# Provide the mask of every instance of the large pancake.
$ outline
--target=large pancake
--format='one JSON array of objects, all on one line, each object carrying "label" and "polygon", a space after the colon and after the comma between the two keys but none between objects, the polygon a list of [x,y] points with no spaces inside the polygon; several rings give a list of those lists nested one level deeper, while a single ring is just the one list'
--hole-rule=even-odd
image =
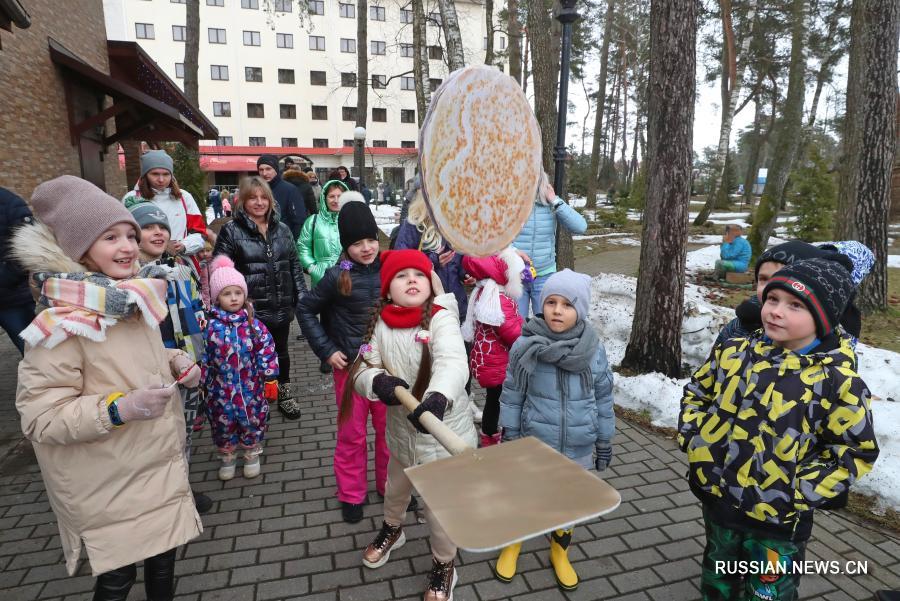
[{"label": "large pancake", "polygon": [[488,256],[499,252],[513,241],[530,214],[538,188],[542,167],[541,132],[532,110],[519,84],[512,78],[493,67],[480,65],[467,67],[452,73],[434,94],[420,133],[419,160],[424,197],[434,222],[446,240],[459,252],[474,256]]}]

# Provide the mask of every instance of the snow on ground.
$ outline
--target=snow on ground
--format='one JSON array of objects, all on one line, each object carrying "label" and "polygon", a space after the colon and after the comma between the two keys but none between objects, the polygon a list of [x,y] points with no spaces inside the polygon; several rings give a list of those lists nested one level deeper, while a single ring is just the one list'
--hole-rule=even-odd
[{"label": "snow on ground", "polygon": [[692,244],[722,244],[722,235],[693,235],[689,237],[688,242]]},{"label": "snow on ground", "polygon": [[[900,354],[859,343],[857,350],[860,374],[878,400],[872,402],[876,433],[881,453],[872,473],[861,479],[855,490],[876,497],[888,507],[900,510],[900,489],[895,485],[900,479],[900,401],[900,385]],[[592,279],[593,298],[590,314],[592,322],[605,346],[611,366],[622,361],[630,332],[634,309],[636,279],[618,274],[602,274]],[[614,396],[616,404],[637,411],[648,411],[653,425],[676,428],[682,390],[688,379],[672,379],[658,373],[629,377],[615,375]],[[688,284],[685,291],[685,313],[682,338],[683,362],[695,369],[704,362],[721,327],[733,317],[733,310],[713,305],[705,300],[705,288]]]},{"label": "snow on ground", "polygon": [[[700,249],[688,252],[687,255],[686,268],[689,273],[706,270],[712,270],[715,265],[715,261],[720,259],[720,252],[721,236],[709,235],[698,235],[689,237],[688,242],[700,244],[711,242],[715,244]],[[770,237],[768,247],[788,241],[777,237]]]},{"label": "snow on ground", "polygon": [[633,238],[613,238],[608,241],[612,244],[626,246],[636,247],[640,247],[642,243],[638,240]]},{"label": "snow on ground", "polygon": [[900,268],[900,255],[888,255],[887,259],[887,263],[888,267]]},{"label": "snow on ground", "polygon": [[627,236],[631,236],[632,234],[628,232],[615,232],[611,233],[600,234],[586,235],[572,235],[573,240],[580,240],[597,239],[614,237]]}]

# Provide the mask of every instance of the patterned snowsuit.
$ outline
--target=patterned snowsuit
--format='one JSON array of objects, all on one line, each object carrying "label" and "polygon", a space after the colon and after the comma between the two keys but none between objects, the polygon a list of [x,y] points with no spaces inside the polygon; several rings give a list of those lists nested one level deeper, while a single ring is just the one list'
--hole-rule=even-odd
[{"label": "patterned snowsuit", "polygon": [[215,306],[210,312],[206,335],[207,342],[203,360],[202,384],[207,390],[207,414],[211,424],[213,440],[220,452],[231,452],[238,446],[249,450],[261,443],[267,427],[268,403],[264,396],[265,382],[276,379],[279,371],[278,361],[273,339],[265,325],[255,318],[250,322],[246,310],[231,314]]}]

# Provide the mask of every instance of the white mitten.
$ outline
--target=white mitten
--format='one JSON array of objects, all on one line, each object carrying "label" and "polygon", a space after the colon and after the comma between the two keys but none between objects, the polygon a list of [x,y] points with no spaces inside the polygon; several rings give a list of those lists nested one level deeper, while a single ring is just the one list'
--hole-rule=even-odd
[{"label": "white mitten", "polygon": [[151,420],[161,416],[172,399],[172,389],[168,387],[161,388],[145,388],[134,390],[130,392],[116,401],[119,415],[123,423],[138,420]]}]

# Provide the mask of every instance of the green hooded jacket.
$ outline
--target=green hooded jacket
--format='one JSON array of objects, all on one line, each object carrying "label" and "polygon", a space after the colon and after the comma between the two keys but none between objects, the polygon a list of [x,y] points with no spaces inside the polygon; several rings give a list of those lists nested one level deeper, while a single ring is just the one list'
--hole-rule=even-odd
[{"label": "green hooded jacket", "polygon": [[348,187],[342,182],[338,180],[330,180],[323,185],[318,203],[319,209],[318,213],[307,218],[297,240],[297,250],[301,265],[306,272],[311,275],[311,286],[315,287],[324,275],[327,269],[335,265],[342,251],[337,221],[338,213],[329,210],[326,201],[326,192],[331,185],[337,184],[346,191]]}]

